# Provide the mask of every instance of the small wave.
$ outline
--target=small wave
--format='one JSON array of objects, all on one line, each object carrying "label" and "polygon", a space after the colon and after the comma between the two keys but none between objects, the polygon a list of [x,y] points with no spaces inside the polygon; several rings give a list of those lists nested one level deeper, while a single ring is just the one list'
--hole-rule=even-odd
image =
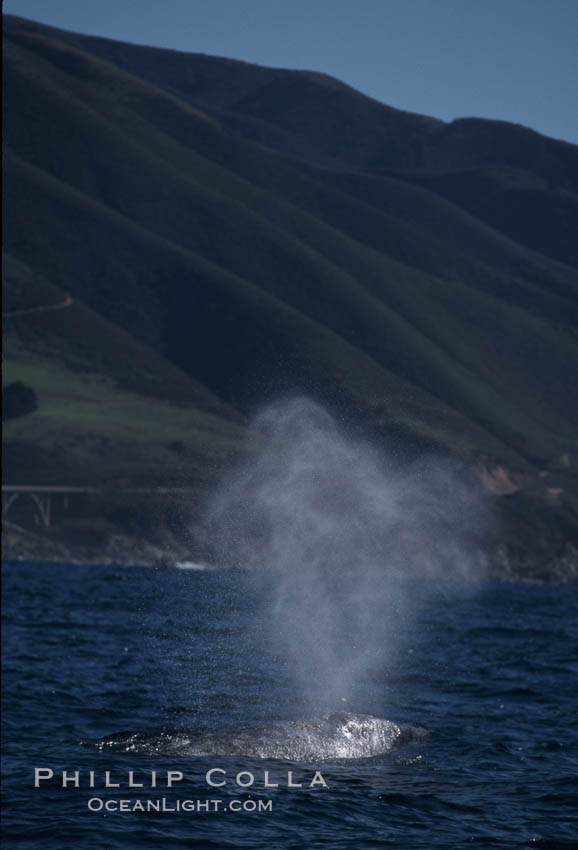
[{"label": "small wave", "polygon": [[255,758],[288,760],[297,762],[318,760],[349,760],[375,757],[388,752],[394,747],[424,736],[426,731],[416,727],[400,725],[388,720],[367,715],[339,712],[311,720],[280,722],[258,727],[250,727],[202,736],[182,732],[164,732],[154,735],[138,732],[129,732],[103,739],[96,745],[99,749],[154,755],[191,756],[238,755]]},{"label": "small wave", "polygon": [[181,570],[202,571],[213,571],[215,568],[206,564],[199,563],[188,561],[183,562],[178,562],[174,564],[174,567]]}]

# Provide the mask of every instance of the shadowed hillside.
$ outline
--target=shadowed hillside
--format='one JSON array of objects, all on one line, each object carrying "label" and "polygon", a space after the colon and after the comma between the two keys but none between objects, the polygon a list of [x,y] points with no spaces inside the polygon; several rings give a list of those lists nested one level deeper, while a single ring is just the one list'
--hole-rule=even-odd
[{"label": "shadowed hillside", "polygon": [[[576,534],[578,397],[576,393],[578,286],[576,263],[578,149],[515,125],[472,119],[446,123],[388,108],[323,75],[261,68],[229,60],[134,46],[68,33],[10,17],[5,18],[5,161],[6,337],[7,377],[41,383],[47,400],[65,373],[100,375],[111,393],[139,395],[139,427],[144,435],[161,403],[170,446],[190,442],[195,459],[185,473],[202,483],[240,447],[243,415],[280,394],[307,393],[331,407],[348,427],[392,447],[402,457],[433,450],[463,457],[495,496],[508,550],[523,560],[539,549],[541,561],[560,555]],[[21,444],[35,446],[35,472],[55,475],[46,445],[42,393],[38,410],[8,425],[7,472],[11,478],[31,476]],[[49,442],[58,449],[63,474],[74,480],[96,466],[94,423],[76,424],[70,429],[87,435],[83,454],[66,451],[63,420],[55,417]],[[149,464],[120,450],[119,468],[134,478],[158,481],[184,474],[158,447],[158,433],[147,436]],[[106,470],[112,474],[120,441],[117,433],[108,435]],[[29,307],[61,303],[69,297],[71,307],[34,313]],[[190,426],[174,412],[186,408]]]}]

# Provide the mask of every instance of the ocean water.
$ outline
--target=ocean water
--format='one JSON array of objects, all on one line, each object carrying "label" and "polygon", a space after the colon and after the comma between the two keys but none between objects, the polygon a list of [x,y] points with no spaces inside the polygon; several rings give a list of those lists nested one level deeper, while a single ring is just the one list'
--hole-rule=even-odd
[{"label": "ocean water", "polygon": [[[578,588],[488,584],[455,590],[442,585],[426,593],[417,585],[405,598],[421,597],[414,611],[391,611],[396,638],[365,669],[354,693],[330,707],[295,684],[293,664],[270,637],[273,614],[256,599],[253,579],[247,572],[165,569],[12,563],[3,566],[3,847],[58,850],[168,848],[296,848],[353,848],[578,847]],[[344,758],[330,753],[281,748],[305,737],[311,747],[333,735],[349,742]],[[375,742],[376,717],[407,733],[385,740],[369,758],[363,747]],[[62,771],[77,772],[79,787],[62,787]],[[34,787],[35,768],[54,773]],[[208,787],[206,772],[217,769],[212,776],[226,785]],[[119,787],[104,787],[106,770]],[[282,743],[266,758],[271,739]],[[174,785],[167,787],[167,771],[175,771]]]}]

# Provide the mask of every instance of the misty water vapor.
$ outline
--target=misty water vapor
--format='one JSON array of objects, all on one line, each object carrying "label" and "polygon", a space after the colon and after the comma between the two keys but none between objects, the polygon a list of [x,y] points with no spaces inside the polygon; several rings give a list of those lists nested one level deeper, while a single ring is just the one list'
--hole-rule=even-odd
[{"label": "misty water vapor", "polygon": [[466,579],[475,577],[479,563],[471,551],[485,514],[479,498],[452,462],[436,459],[422,460],[404,468],[371,446],[348,438],[324,409],[305,398],[276,403],[262,412],[252,424],[256,452],[222,483],[211,504],[209,523],[223,563],[254,569],[261,604],[267,605],[271,633],[263,638],[275,642],[288,661],[304,694],[332,708],[355,697],[368,674],[387,658],[408,613],[416,577],[432,579]]}]

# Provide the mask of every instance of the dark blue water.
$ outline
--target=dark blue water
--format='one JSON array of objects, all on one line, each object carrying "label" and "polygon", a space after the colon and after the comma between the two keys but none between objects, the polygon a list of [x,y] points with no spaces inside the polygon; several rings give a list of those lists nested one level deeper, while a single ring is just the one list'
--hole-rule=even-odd
[{"label": "dark blue water", "polygon": [[[294,685],[291,667],[270,639],[271,629],[248,574],[129,568],[10,564],[4,566],[3,848],[39,850],[171,848],[349,848],[572,847],[578,840],[578,588],[487,585],[476,593],[454,594],[443,588],[426,596],[411,615],[399,611],[399,641],[369,668],[346,709],[425,727],[429,734],[375,758],[305,765],[236,756],[200,757],[155,756],[96,748],[101,738],[126,732],[202,734],[265,721],[298,719],[316,709]],[[88,800],[97,799],[96,805],[164,799],[166,809],[183,800],[220,802],[218,811],[89,811]],[[205,782],[206,770],[216,767],[226,771],[227,786],[210,789]],[[52,768],[56,779],[33,788],[34,768]],[[81,787],[61,787],[61,770],[79,770]],[[254,786],[240,789],[233,779],[240,770],[255,775]],[[168,790],[164,783],[167,770],[183,771],[184,779]],[[317,769],[330,787],[306,787]],[[105,769],[122,788],[103,788]],[[263,788],[264,769],[280,788]],[[127,788],[129,770],[144,789]],[[304,788],[287,788],[287,770]],[[89,770],[95,771],[95,789],[88,788]],[[151,789],[151,771],[157,771],[159,786]],[[272,809],[258,812],[259,801]]]}]

